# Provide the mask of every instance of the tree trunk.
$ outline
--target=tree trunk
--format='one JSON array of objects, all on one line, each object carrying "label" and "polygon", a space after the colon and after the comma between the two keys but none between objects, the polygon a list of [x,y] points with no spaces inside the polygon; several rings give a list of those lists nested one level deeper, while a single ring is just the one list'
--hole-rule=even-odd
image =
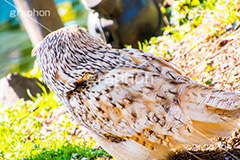
[{"label": "tree trunk", "polygon": [[14,0],[14,2],[18,11],[18,15],[19,15],[23,23],[24,27],[25,27],[32,42],[34,46],[38,43],[49,33],[55,30],[64,26],[58,14],[56,6],[54,0]]}]

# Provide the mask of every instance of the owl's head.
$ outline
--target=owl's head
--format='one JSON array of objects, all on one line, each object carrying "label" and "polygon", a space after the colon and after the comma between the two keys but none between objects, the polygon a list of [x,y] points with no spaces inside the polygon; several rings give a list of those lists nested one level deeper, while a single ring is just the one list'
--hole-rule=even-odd
[{"label": "owl's head", "polygon": [[72,25],[58,30],[53,32],[48,35],[36,46],[34,48],[31,55],[36,55],[37,57],[36,59],[44,80],[48,87],[54,91],[58,95],[62,95],[75,88],[75,83],[81,79],[86,75],[86,72],[90,72],[89,60],[87,54],[95,54],[96,50],[104,49],[108,50],[110,48],[103,41],[88,34],[86,30],[76,25]]}]

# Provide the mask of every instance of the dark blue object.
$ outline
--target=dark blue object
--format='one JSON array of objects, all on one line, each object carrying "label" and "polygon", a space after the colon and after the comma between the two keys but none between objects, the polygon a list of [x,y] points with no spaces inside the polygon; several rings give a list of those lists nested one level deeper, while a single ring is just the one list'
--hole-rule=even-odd
[{"label": "dark blue object", "polygon": [[85,7],[91,11],[88,17],[88,28],[90,33],[96,36],[103,38],[107,43],[111,43],[114,47],[121,48],[126,44],[130,44],[134,47],[138,47],[137,46],[138,41],[143,41],[153,36],[159,35],[161,33],[162,19],[162,15],[159,7],[157,3],[153,0],[81,0]]}]

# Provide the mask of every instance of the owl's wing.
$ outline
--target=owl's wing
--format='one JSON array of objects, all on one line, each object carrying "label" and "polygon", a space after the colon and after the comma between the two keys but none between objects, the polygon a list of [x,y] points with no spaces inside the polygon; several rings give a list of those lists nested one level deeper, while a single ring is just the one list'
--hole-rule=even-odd
[{"label": "owl's wing", "polygon": [[183,112],[179,105],[180,103],[178,99],[178,82],[171,79],[167,80],[157,73],[153,73],[136,69],[114,69],[108,73],[99,77],[95,80],[89,81],[84,89],[80,87],[75,90],[69,98],[69,103],[75,116],[83,122],[86,127],[111,139],[126,138],[131,138],[146,145],[147,141],[153,142],[158,144],[175,145],[177,139],[181,140],[183,136],[191,139],[191,132],[189,128],[190,120]]},{"label": "owl's wing", "polygon": [[[197,97],[191,96],[186,102],[184,98],[188,93],[182,91],[192,85],[172,79],[167,79],[162,75],[146,71],[135,69],[115,69],[86,83],[84,88],[80,87],[73,91],[69,97],[69,103],[71,110],[78,119],[88,128],[95,132],[104,136],[112,141],[120,141],[126,138],[132,139],[141,144],[150,148],[155,148],[154,144],[159,145],[159,144],[170,147],[175,147],[179,144],[184,143],[188,144],[199,143],[211,143],[209,137],[223,134],[234,128],[228,123],[223,123],[236,119],[236,116],[231,119],[228,114],[224,115],[223,113],[216,110],[207,110],[209,106],[205,105],[204,102],[197,101]],[[186,95],[180,100],[180,96],[182,92]],[[226,121],[220,121],[224,116],[228,118]],[[214,116],[219,118],[214,121],[212,120]],[[198,119],[202,119],[201,123]]]},{"label": "owl's wing", "polygon": [[[167,146],[176,146],[176,144],[183,143],[191,144],[196,143],[207,143],[212,141],[208,138],[211,136],[223,135],[234,127],[225,122],[234,120],[238,111],[238,106],[236,111],[228,112],[230,114],[223,114],[229,109],[224,107],[226,105],[214,105],[223,97],[219,97],[215,101],[209,102],[210,95],[217,96],[214,90],[201,88],[201,85],[197,84],[181,74],[181,70],[174,65],[161,58],[147,53],[132,49],[125,49],[123,50],[110,50],[105,53],[104,60],[112,64],[116,60],[132,64],[138,64],[133,67],[124,67],[103,72],[95,77],[86,76],[75,83],[76,87],[74,91],[67,93],[68,99],[66,104],[70,106],[70,111],[88,128],[97,133],[100,134],[113,141],[120,141],[126,138],[130,138],[145,145],[153,143],[160,144]],[[119,53],[119,59],[110,58],[111,53]],[[203,93],[207,95],[204,98]]]}]

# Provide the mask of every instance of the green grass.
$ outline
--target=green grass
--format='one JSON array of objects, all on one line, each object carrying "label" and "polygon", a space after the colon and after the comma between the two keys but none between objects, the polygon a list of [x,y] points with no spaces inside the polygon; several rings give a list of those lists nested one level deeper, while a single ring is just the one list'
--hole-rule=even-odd
[{"label": "green grass", "polygon": [[102,149],[95,149],[95,142],[91,140],[87,143],[80,139],[71,139],[71,143],[66,137],[70,135],[68,131],[71,127],[76,127],[69,122],[69,117],[65,117],[62,123],[61,127],[65,128],[64,130],[51,132],[44,135],[41,135],[40,131],[43,126],[42,121],[53,109],[62,105],[59,101],[57,97],[52,93],[47,94],[44,88],[43,89],[44,93],[37,95],[37,97],[32,97],[34,101],[25,101],[21,98],[16,105],[8,109],[1,108],[0,113],[0,159],[29,159],[33,160],[50,159],[60,159],[64,160],[75,159],[80,159],[83,157],[89,158],[106,157],[111,157]]}]

